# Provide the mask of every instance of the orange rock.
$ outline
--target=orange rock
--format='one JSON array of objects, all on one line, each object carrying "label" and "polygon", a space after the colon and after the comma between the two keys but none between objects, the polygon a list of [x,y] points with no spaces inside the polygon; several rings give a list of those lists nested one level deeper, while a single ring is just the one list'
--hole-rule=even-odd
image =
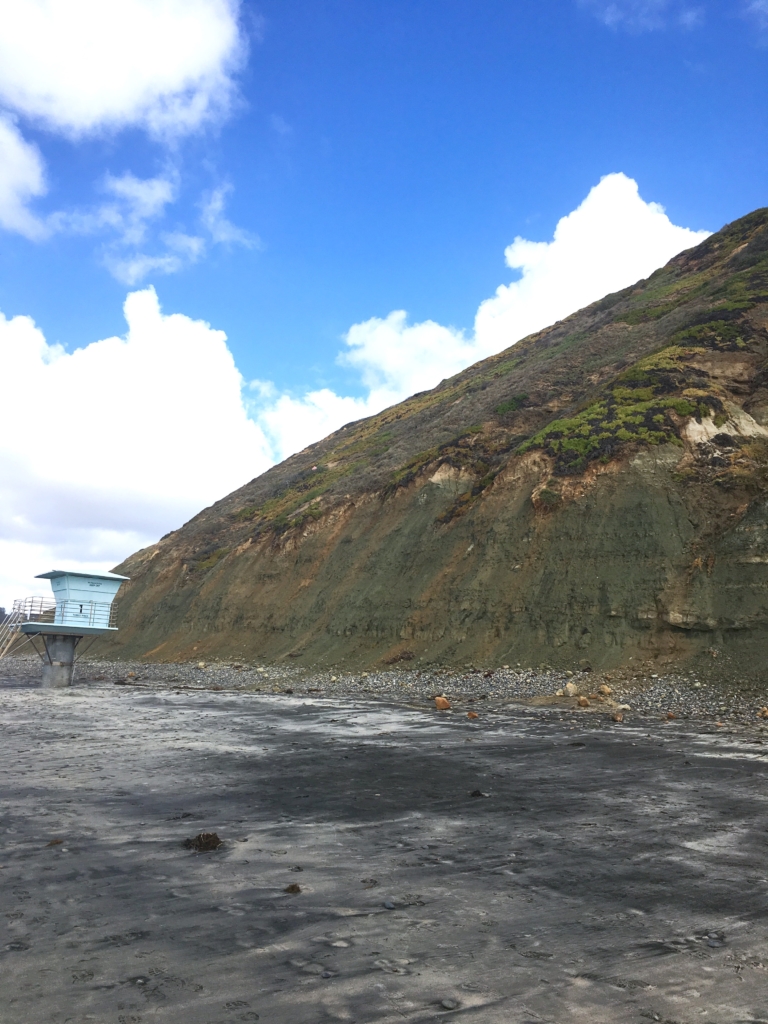
[{"label": "orange rock", "polygon": [[435,707],[440,710],[446,710],[451,708],[451,703],[446,697],[442,696],[438,696],[434,698],[435,703]]},{"label": "orange rock", "polygon": [[583,696],[579,696],[577,702],[580,707],[584,708],[590,706],[588,697]]},{"label": "orange rock", "polygon": [[670,720],[676,719],[677,716],[673,713],[672,712],[668,712],[666,716],[667,719]]},{"label": "orange rock", "polygon": [[598,687],[598,693],[604,696],[610,696],[613,692],[611,687],[605,684]]},{"label": "orange rock", "polygon": [[477,713],[473,711],[469,711],[467,715],[468,719],[478,719],[479,717]]},{"label": "orange rock", "polygon": [[614,722],[620,723],[623,722],[624,718],[623,714],[619,712],[613,714],[612,718]]}]

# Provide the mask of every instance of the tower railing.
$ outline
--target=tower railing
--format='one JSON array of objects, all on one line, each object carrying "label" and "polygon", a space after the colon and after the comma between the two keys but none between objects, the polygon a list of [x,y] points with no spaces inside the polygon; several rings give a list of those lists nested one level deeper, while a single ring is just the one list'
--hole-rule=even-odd
[{"label": "tower railing", "polygon": [[56,608],[56,602],[54,598],[34,596],[14,600],[12,615],[17,613],[20,617],[20,621],[45,621],[39,617],[49,613]]},{"label": "tower railing", "polygon": [[114,600],[110,604],[93,601],[63,601],[58,603],[52,598],[35,596],[14,600],[12,609],[0,623],[0,659],[6,656],[11,650],[20,633],[20,626],[25,623],[58,624],[66,626],[80,626],[103,629],[116,628],[117,604]]},{"label": "tower railing", "polygon": [[9,651],[18,635],[18,628],[21,622],[24,621],[22,613],[16,607],[17,602],[14,602],[14,606],[11,612],[5,615],[4,619],[0,623],[0,659],[2,659]]}]

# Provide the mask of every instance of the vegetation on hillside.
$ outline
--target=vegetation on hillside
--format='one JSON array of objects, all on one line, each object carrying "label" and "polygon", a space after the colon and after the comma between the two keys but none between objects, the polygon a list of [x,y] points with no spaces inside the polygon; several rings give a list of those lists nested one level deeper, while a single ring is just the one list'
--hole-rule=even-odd
[{"label": "vegetation on hillside", "polygon": [[538,448],[553,458],[555,475],[581,473],[593,460],[609,460],[632,448],[678,442],[684,419],[712,417],[716,423],[725,422],[724,391],[695,366],[696,350],[734,351],[748,349],[763,340],[747,314],[759,303],[768,301],[768,211],[762,210],[743,218],[634,286],[609,296],[562,322],[377,415],[345,427],[241,490],[259,492],[255,500],[242,500],[229,510],[230,520],[259,534],[265,530],[283,532],[322,517],[329,509],[363,490],[379,490],[384,496],[409,484],[431,465],[442,463],[471,472],[475,482],[443,517],[445,522],[473,505],[511,458]]}]

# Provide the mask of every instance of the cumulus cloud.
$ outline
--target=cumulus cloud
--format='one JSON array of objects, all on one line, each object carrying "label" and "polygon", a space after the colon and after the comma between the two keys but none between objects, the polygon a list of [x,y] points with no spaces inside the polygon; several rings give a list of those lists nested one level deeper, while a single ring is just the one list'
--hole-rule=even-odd
[{"label": "cumulus cloud", "polygon": [[[178,197],[178,176],[173,172],[142,180],[129,173],[106,177],[104,187],[114,200],[86,212],[58,213],[43,219],[30,212],[29,203],[45,193],[44,168],[39,152],[25,140],[8,114],[33,122],[37,127],[73,139],[133,126],[168,144],[229,112],[236,94],[234,73],[243,65],[247,49],[238,24],[240,0],[32,0],[17,0],[6,5],[0,25],[0,107],[9,112],[0,119],[0,226],[38,241],[57,231],[117,233],[107,248],[103,262],[118,279],[131,286],[150,271],[175,272],[201,256],[205,248],[200,238],[193,247],[155,238],[155,252],[142,249],[148,225],[161,217],[166,207]],[[223,217],[225,188],[211,197],[211,232],[214,240],[252,244],[251,237]]]},{"label": "cumulus cloud", "polygon": [[339,395],[327,388],[318,389],[297,397],[284,393],[280,394],[272,383],[257,380],[251,383],[251,388],[257,395],[249,404],[251,412],[264,432],[271,449],[274,461],[278,462],[332,432],[347,423],[379,411],[392,402],[374,393],[362,398]]},{"label": "cumulus cloud", "polygon": [[250,404],[253,412],[269,441],[276,461],[282,460],[347,423],[376,413],[419,391],[433,387],[440,379],[472,363],[477,358],[475,346],[461,332],[430,320],[409,326],[406,312],[401,310],[352,326],[345,338],[348,348],[339,354],[337,363],[356,370],[366,393],[362,397],[342,396],[327,388],[317,389],[298,397],[285,393],[279,394],[270,382],[253,381],[250,388],[256,393]]},{"label": "cumulus cloud", "polygon": [[30,200],[45,194],[46,186],[42,159],[37,149],[24,140],[15,124],[7,117],[0,115],[0,225],[7,230],[17,232],[32,240],[39,240],[49,234],[46,225],[29,210],[28,204]]},{"label": "cumulus cloud", "polygon": [[472,363],[502,349],[610,293],[646,277],[678,253],[703,241],[710,234],[674,225],[659,204],[642,200],[635,181],[620,173],[604,176],[575,211],[559,220],[551,241],[530,241],[519,237],[505,250],[506,266],[518,272],[518,280],[498,287],[494,296],[480,303],[471,334],[430,320],[412,324],[403,310],[353,325],[345,336],[345,347],[337,358],[340,365],[357,370],[365,394],[361,397],[341,396],[326,388],[300,396],[276,393],[257,381],[257,414],[277,458],[284,458],[353,419],[376,413],[418,391],[428,389]]},{"label": "cumulus cloud", "polygon": [[29,318],[0,319],[0,539],[0,605],[36,572],[59,563],[108,567],[278,461],[352,420],[372,414],[451,375],[610,292],[632,284],[708,235],[674,225],[658,204],[643,201],[633,180],[619,174],[604,177],[577,209],[559,221],[549,242],[516,238],[506,251],[507,266],[519,276],[479,305],[472,333],[430,321],[411,324],[403,310],[351,326],[338,362],[359,376],[358,395],[339,394],[326,387],[299,395],[280,392],[271,382],[255,381],[246,391],[222,332],[181,315],[163,316],[152,288],[129,295],[124,308],[129,330],[124,337],[102,340],[71,353],[49,343]]},{"label": "cumulus cloud", "polygon": [[496,295],[480,304],[475,322],[475,342],[484,354],[490,354],[596,300],[647,276],[678,253],[703,241],[710,232],[692,230],[674,225],[659,204],[641,199],[636,181],[620,173],[605,176],[576,210],[558,222],[551,242],[532,242],[519,237],[504,251],[507,266],[520,272],[520,280],[498,287]]},{"label": "cumulus cloud", "polygon": [[70,353],[48,342],[30,317],[0,318],[0,605],[26,592],[35,572],[54,567],[55,563],[109,566],[178,525],[207,504],[260,473],[272,463],[272,451],[260,426],[247,416],[241,393],[243,383],[222,332],[180,314],[163,315],[153,288],[130,294],[125,303],[127,334],[98,341]]},{"label": "cumulus cloud", "polygon": [[16,0],[5,6],[0,42],[0,100],[5,106],[52,129],[74,136],[110,128],[141,126],[157,136],[184,134],[226,111],[234,93],[232,74],[244,59],[244,45],[237,23],[239,4],[234,0],[63,0]]}]

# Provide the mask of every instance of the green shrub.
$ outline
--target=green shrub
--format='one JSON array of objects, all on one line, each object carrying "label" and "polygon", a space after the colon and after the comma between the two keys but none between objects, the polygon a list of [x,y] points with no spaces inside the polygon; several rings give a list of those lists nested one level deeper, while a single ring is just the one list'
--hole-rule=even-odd
[{"label": "green shrub", "polygon": [[526,393],[522,393],[513,396],[508,400],[496,407],[495,411],[498,416],[503,416],[520,408],[529,397]]},{"label": "green shrub", "polygon": [[223,547],[215,550],[198,561],[194,565],[195,571],[206,571],[214,567],[227,553],[229,548]]},{"label": "green shrub", "polygon": [[[700,397],[690,397],[691,370],[682,361],[689,351],[676,345],[666,348],[644,359],[620,375],[615,383],[606,387],[604,395],[573,416],[553,421],[520,446],[519,453],[540,447],[555,459],[555,471],[559,474],[581,472],[594,457],[607,461],[623,445],[632,444],[654,445],[678,442],[677,428],[668,414],[673,412],[682,417],[725,416],[721,400],[714,395],[702,392]],[[690,396],[679,395],[680,389],[688,391]]]},{"label": "green shrub", "polygon": [[559,492],[545,487],[538,495],[538,501],[542,504],[548,507],[553,507],[561,501],[561,496]]}]

